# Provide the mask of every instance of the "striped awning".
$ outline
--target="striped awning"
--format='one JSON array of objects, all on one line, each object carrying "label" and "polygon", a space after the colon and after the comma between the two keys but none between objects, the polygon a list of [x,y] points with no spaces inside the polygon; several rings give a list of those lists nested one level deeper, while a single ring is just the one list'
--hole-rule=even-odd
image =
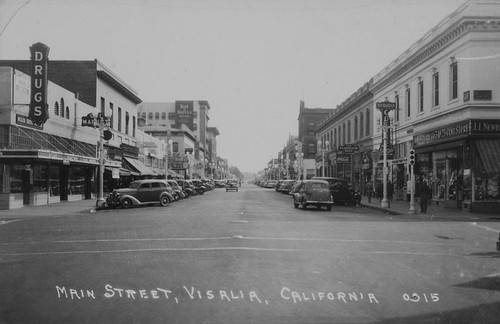
[{"label": "striped awning", "polygon": [[157,174],[151,168],[146,166],[145,164],[140,161],[136,159],[125,157],[122,158],[125,160],[126,164],[132,168],[131,171],[135,171],[145,176],[156,176]]},{"label": "striped awning", "polygon": [[500,174],[500,139],[481,139],[475,141],[478,151],[486,173],[491,174]]}]

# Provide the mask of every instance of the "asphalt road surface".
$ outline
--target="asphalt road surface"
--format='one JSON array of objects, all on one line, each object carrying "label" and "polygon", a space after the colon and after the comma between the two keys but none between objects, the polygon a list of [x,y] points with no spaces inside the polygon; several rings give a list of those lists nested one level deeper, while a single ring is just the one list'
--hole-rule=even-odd
[{"label": "asphalt road surface", "polygon": [[305,210],[293,208],[292,197],[245,183],[238,193],[219,189],[163,207],[158,206],[100,211],[98,213],[25,219],[0,225],[0,323],[314,323],[498,323],[500,319],[500,255],[496,250],[500,223],[442,222],[423,221],[410,215],[392,216],[361,207],[335,206],[330,212],[312,207]]}]

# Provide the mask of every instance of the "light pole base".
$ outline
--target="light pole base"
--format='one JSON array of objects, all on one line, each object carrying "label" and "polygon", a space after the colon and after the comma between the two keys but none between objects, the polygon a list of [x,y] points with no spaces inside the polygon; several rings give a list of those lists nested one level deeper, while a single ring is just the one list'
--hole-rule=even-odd
[{"label": "light pole base", "polygon": [[410,204],[410,207],[408,213],[411,214],[416,214],[416,212],[414,204]]},{"label": "light pole base", "polygon": [[384,198],[381,202],[381,207],[385,208],[389,208],[390,207],[389,204],[389,200]]},{"label": "light pole base", "polygon": [[96,202],[96,207],[101,208],[106,207],[106,200],[103,198],[99,198]]}]

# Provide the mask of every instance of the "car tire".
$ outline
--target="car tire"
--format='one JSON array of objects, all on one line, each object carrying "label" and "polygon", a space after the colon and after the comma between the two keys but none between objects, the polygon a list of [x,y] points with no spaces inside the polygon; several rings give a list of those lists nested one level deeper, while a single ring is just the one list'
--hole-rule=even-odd
[{"label": "car tire", "polygon": [[127,198],[126,198],[122,200],[121,203],[122,208],[130,208],[133,204],[131,199]]},{"label": "car tire", "polygon": [[161,206],[165,207],[169,205],[170,204],[170,200],[168,196],[164,195],[166,196],[164,196],[160,198],[160,202]]}]

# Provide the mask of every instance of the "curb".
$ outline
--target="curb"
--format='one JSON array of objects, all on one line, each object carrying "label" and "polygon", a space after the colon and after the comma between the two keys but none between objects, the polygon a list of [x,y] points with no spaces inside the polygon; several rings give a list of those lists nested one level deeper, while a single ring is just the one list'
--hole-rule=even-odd
[{"label": "curb", "polygon": [[378,206],[373,205],[369,205],[361,203],[360,206],[367,208],[376,210],[384,212],[391,215],[404,215],[400,212],[396,211],[386,208]]}]

